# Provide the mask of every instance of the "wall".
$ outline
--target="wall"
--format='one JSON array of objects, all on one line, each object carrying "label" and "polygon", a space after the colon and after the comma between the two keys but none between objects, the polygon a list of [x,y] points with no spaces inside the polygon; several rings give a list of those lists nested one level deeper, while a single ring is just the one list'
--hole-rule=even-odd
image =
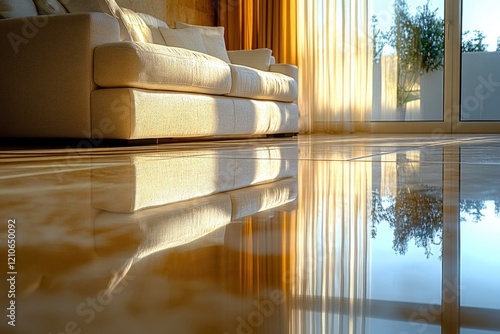
[{"label": "wall", "polygon": [[216,20],[214,0],[166,0],[167,22],[170,27],[175,27],[175,21],[180,21],[192,24],[203,25],[210,25],[208,26],[216,25]]},{"label": "wall", "polygon": [[166,20],[167,16],[167,11],[166,0],[143,0],[139,1],[131,0],[117,0],[117,2],[120,6],[134,10],[134,11],[146,13],[154,16],[162,20]]},{"label": "wall", "polygon": [[118,4],[121,6],[132,9],[135,11],[142,12],[152,15],[166,21],[170,27],[175,27],[175,22],[180,21],[193,24],[204,25],[216,25],[216,19],[215,0],[143,0],[139,1],[129,0],[117,0]]}]

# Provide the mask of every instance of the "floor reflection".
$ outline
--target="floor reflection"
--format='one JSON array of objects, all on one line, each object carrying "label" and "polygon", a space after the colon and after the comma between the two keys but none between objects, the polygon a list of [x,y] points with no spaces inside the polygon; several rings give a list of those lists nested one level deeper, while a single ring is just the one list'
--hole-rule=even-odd
[{"label": "floor reflection", "polygon": [[[1,333],[301,333],[456,333],[500,333],[500,323],[498,241],[500,221],[500,137],[452,136],[434,139],[423,136],[327,136],[172,144],[154,146],[85,150],[0,150],[0,218],[5,221],[0,228],[0,249],[6,269],[1,274],[1,308],[6,312],[0,326]],[[15,221],[15,265],[9,270],[9,234],[8,221]],[[15,327],[8,325],[9,302],[15,301]],[[3,292],[12,288],[9,278],[14,276],[15,297]]]}]

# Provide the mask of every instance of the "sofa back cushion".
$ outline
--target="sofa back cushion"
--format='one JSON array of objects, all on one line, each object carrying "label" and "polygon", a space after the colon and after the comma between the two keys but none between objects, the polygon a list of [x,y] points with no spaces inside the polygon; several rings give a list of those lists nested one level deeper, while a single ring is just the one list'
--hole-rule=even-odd
[{"label": "sofa back cushion", "polygon": [[232,64],[242,65],[258,69],[264,71],[268,71],[270,66],[272,62],[272,50],[265,48],[258,48],[260,49],[248,50],[236,50],[228,51],[228,55],[230,59]]},{"label": "sofa back cushion", "polygon": [[34,16],[38,15],[37,9],[35,5],[32,0],[0,0],[0,19],[12,18],[23,17]]},{"label": "sofa back cushion", "polygon": [[231,63],[229,58],[227,52],[224,39],[224,27],[216,27],[204,26],[192,25],[181,22],[176,22],[175,25],[177,29],[193,28],[197,29],[200,33],[202,37],[204,44],[208,54],[215,57],[219,58],[227,63]]},{"label": "sofa back cushion", "polygon": [[67,13],[67,11],[63,5],[59,2],[56,0],[34,0],[35,4],[38,9],[39,14],[63,14]]},{"label": "sofa back cushion", "polygon": [[153,37],[149,28],[140,16],[132,10],[120,7],[115,0],[60,0],[60,1],[70,13],[75,12],[102,12],[110,15],[116,18],[120,25],[120,37],[122,41],[153,42]]},{"label": "sofa back cushion", "polygon": [[[121,7],[130,9],[138,13],[145,13],[153,16],[161,20],[166,21],[167,19],[167,2],[180,3],[184,1],[160,0],[116,0],[117,4]],[[197,1],[192,0],[192,3]]]},{"label": "sofa back cushion", "polygon": [[[121,22],[122,22],[130,38],[129,40],[138,42],[153,43],[154,41],[152,33],[150,29],[143,20],[140,15],[133,11],[126,8],[122,8],[112,14]],[[107,3],[109,0],[106,0]]]},{"label": "sofa back cushion", "polygon": [[165,28],[169,28],[166,22],[163,21],[153,16],[146,13],[136,12],[143,20],[148,26],[156,27],[157,28],[161,27]]},{"label": "sofa back cushion", "polygon": [[197,29],[192,28],[180,29],[174,29],[160,28],[160,31],[167,46],[179,47],[203,53],[208,54],[203,41],[202,37],[200,33]]},{"label": "sofa back cushion", "polygon": [[98,0],[59,0],[60,3],[65,7],[67,11],[71,13],[78,12],[102,12],[100,5]]},{"label": "sofa back cushion", "polygon": [[140,16],[146,24],[150,31],[152,36],[153,41],[151,41],[155,44],[167,45],[166,44],[162,35],[160,31],[160,28],[168,29],[169,28],[166,22],[163,21],[151,15],[145,13],[137,12],[136,14]]}]

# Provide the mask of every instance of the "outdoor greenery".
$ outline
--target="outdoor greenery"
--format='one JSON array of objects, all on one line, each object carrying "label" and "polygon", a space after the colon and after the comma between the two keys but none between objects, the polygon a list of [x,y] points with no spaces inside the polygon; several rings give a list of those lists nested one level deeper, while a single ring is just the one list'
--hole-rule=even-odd
[{"label": "outdoor greenery", "polygon": [[394,25],[386,34],[379,33],[383,40],[395,51],[398,58],[397,77],[398,81],[397,86],[397,108],[405,108],[406,103],[416,100],[420,98],[419,85],[420,76],[424,73],[441,69],[444,62],[444,20],[438,16],[437,9],[431,10],[428,3],[422,7],[418,7],[415,16],[410,13],[406,0],[395,0],[394,7]]},{"label": "outdoor greenery", "polygon": [[[378,224],[387,223],[393,230],[393,249],[397,254],[404,255],[408,250],[409,243],[413,240],[416,246],[424,249],[424,253],[427,258],[433,256],[432,245],[441,245],[442,241],[443,219],[443,212],[442,189],[434,186],[430,186],[422,183],[416,183],[398,187],[396,196],[389,196],[383,197],[378,189],[373,190],[372,195],[371,220],[371,237],[376,239]],[[485,217],[483,212],[486,208],[485,201],[464,199],[459,201],[460,211],[460,222],[480,223]],[[495,215],[500,218],[500,201],[496,200],[495,205]]]},{"label": "outdoor greenery", "polygon": [[433,255],[432,250],[432,245],[438,245],[442,244],[443,214],[442,189],[420,183],[398,188],[396,196],[383,199],[378,191],[372,192],[372,207],[371,216],[372,220],[371,231],[372,238],[375,238],[377,234],[377,226],[382,222],[386,222],[393,230],[393,249],[397,254],[404,255],[408,250],[408,244],[412,239],[416,246],[423,248],[427,259]]},{"label": "outdoor greenery", "polygon": [[[395,0],[393,18],[395,24],[387,31],[382,31],[379,27],[378,17],[372,16],[372,22],[373,54],[374,62],[380,62],[386,46],[396,54],[398,60],[397,71],[397,108],[405,111],[406,103],[420,99],[420,78],[422,74],[442,69],[444,62],[445,24],[443,18],[439,17],[437,8],[431,10],[429,1],[424,6],[418,7],[415,14],[410,14],[407,0]],[[488,45],[484,44],[485,35],[480,31],[475,30],[473,33],[467,31],[463,33],[462,44],[462,52],[485,52]],[[496,49],[500,50],[500,40]]]},{"label": "outdoor greenery", "polygon": [[470,52],[485,52],[488,46],[488,45],[483,43],[483,42],[486,37],[482,32],[478,30],[474,30],[473,34],[474,35],[470,36],[471,32],[469,31],[465,31],[462,35],[462,45],[461,49],[463,53]]},{"label": "outdoor greenery", "polygon": [[[412,161],[407,159],[406,153],[398,153],[396,159],[396,169],[397,173],[396,186],[396,193],[383,196],[378,188],[372,191],[370,219],[371,217],[371,236],[374,240],[377,236],[379,224],[388,224],[393,231],[393,249],[397,254],[404,255],[408,250],[409,243],[413,241],[416,246],[424,249],[424,254],[428,258],[434,255],[431,251],[442,244],[443,222],[443,192],[441,187],[429,185],[422,182],[418,170],[412,167]],[[484,221],[484,211],[487,207],[485,201],[481,200],[462,199],[459,201],[460,223],[468,222],[477,223]],[[500,218],[500,200],[495,200],[495,215]]]},{"label": "outdoor greenery", "polygon": [[[474,200],[461,200],[460,203],[460,212],[468,215],[472,217],[472,221],[476,223],[481,221],[481,220],[484,216],[485,215],[481,212],[486,208],[484,201]],[[466,217],[462,214],[460,218],[461,222],[462,222],[466,221]]]}]

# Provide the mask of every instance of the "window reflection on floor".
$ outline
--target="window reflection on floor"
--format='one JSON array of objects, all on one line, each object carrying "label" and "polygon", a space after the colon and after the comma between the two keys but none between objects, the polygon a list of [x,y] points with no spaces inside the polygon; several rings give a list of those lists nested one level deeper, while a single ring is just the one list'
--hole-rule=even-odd
[{"label": "window reflection on floor", "polygon": [[[461,242],[461,283],[462,287],[461,300],[462,306],[500,310],[500,286],[499,282],[500,272],[500,258],[495,254],[500,254],[500,190],[496,185],[496,172],[499,166],[493,165],[479,165],[470,164],[462,166],[461,177],[461,196],[460,200]],[[489,181],[480,182],[480,178]]]}]

